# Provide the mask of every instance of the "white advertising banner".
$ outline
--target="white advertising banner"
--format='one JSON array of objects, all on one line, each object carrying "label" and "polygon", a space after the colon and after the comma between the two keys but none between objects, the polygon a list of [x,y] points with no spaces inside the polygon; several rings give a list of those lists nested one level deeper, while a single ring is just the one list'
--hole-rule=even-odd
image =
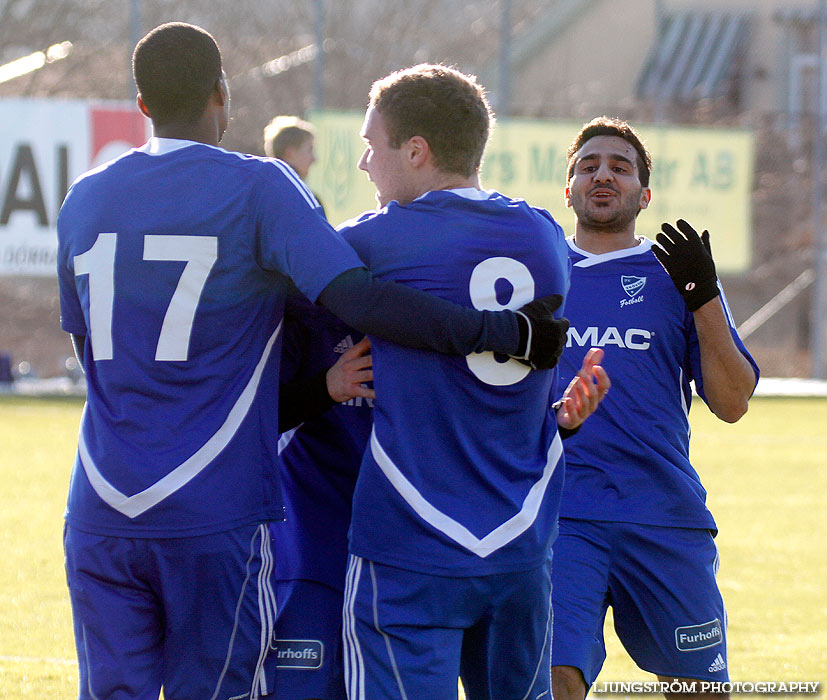
[{"label": "white advertising banner", "polygon": [[37,99],[2,99],[0,103],[0,275],[56,276],[56,222],[59,208],[72,181],[86,170],[108,161],[132,147],[142,145],[150,134],[150,124],[131,103],[72,101]]}]

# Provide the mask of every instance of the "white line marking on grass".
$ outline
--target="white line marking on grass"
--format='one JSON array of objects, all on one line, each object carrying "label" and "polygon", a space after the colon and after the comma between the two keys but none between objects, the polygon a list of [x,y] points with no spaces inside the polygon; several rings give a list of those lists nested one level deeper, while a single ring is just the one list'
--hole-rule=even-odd
[{"label": "white line marking on grass", "polygon": [[0,654],[0,662],[26,663],[70,665],[74,665],[77,663],[76,659],[48,658],[42,657],[5,656]]}]

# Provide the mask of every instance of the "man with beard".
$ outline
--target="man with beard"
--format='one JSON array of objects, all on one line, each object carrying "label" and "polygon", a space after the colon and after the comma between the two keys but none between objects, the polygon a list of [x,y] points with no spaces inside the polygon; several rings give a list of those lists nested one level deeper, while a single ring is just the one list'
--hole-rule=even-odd
[{"label": "man with beard", "polygon": [[673,679],[728,680],[726,661],[726,613],[716,582],[715,521],[704,503],[706,493],[688,459],[690,380],[716,417],[730,423],[744,416],[759,370],[739,339],[717,279],[706,230],[700,237],[686,221],[663,225],[656,243],[635,235],[636,216],[652,200],[649,187],[650,157],[635,131],[627,123],[602,116],[585,125],[569,147],[566,204],[575,211],[575,235],[568,240],[573,275],[565,313],[572,324],[560,367],[562,382],[570,380],[591,345],[605,348],[604,365],[614,385],[600,410],[566,444],[567,470],[552,572],[554,623],[552,659],[553,693],[556,700],[582,700],[604,662],[603,624],[608,606],[612,605],[617,634],[636,663],[665,681]]}]

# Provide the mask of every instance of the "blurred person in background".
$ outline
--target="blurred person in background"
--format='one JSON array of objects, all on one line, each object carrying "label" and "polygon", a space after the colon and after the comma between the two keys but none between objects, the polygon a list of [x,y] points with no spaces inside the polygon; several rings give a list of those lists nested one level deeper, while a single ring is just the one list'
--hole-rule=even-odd
[{"label": "blurred person in background", "polygon": [[292,167],[303,180],[307,179],[310,167],[316,160],[314,149],[315,130],[310,123],[294,116],[278,115],[264,128],[264,144],[265,152],[268,157],[279,158]]},{"label": "blurred person in background", "polygon": [[277,158],[287,163],[306,182],[310,168],[316,160],[314,148],[315,140],[315,129],[310,123],[295,116],[279,115],[272,119],[270,123],[264,128],[264,147],[267,157]]},{"label": "blurred person in background", "polygon": [[726,613],[716,581],[718,555],[715,543],[716,524],[705,503],[706,493],[689,460],[689,408],[692,397],[690,382],[715,415],[728,423],[743,417],[759,376],[758,368],[740,340],[717,277],[706,230],[701,236],[685,221],[663,225],[655,243],[636,234],[636,217],[651,201],[649,182],[651,159],[638,134],[624,121],[602,117],[585,124],[568,149],[566,204],[575,211],[575,234],[567,240],[573,275],[565,312],[571,322],[568,343],[560,364],[561,381],[573,377],[590,345],[606,348],[604,366],[612,378],[612,390],[600,410],[566,444],[566,476],[552,570],[554,622],[552,665],[554,699],[583,700],[606,659],[603,629],[607,607],[612,606],[617,635],[637,665],[666,681],[678,678],[727,682]]}]

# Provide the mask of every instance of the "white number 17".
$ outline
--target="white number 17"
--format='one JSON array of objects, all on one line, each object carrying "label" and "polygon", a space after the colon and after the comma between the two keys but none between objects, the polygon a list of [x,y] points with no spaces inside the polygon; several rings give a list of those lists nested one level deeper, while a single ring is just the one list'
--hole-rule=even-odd
[{"label": "white number 17", "polygon": [[[211,236],[148,235],[144,239],[143,259],[150,261],[183,261],[187,263],[180,277],[165,314],[155,353],[155,361],[186,361],[188,357],[189,343],[196,310],[209,273],[217,258],[217,238]],[[82,254],[74,257],[75,276],[89,275],[90,323],[91,341],[95,360],[113,359],[112,320],[115,294],[114,271],[117,233],[100,233],[91,249]]]}]

